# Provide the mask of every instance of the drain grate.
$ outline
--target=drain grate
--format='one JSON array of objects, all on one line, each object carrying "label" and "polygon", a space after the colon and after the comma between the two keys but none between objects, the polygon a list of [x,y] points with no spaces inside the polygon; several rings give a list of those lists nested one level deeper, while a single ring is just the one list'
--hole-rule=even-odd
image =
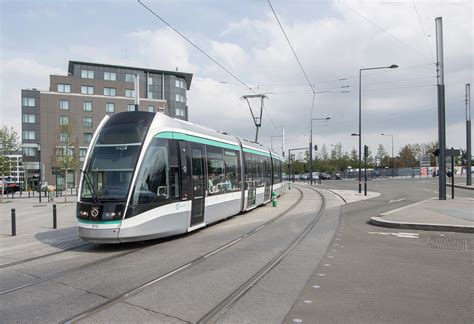
[{"label": "drain grate", "polygon": [[467,245],[467,240],[458,240],[446,238],[432,237],[428,243],[428,247],[440,249],[454,250],[459,251],[466,251]]}]

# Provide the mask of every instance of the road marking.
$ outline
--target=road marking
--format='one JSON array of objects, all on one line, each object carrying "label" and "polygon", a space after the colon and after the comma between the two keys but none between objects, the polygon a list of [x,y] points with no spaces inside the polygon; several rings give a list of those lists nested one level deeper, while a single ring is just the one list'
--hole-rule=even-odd
[{"label": "road marking", "polygon": [[304,300],[304,304],[305,303],[309,304],[313,302],[310,300]]},{"label": "road marking", "polygon": [[396,212],[412,207],[422,204],[431,200],[436,199],[434,196],[433,198],[425,199],[427,200],[420,201],[416,203],[401,207],[387,212],[381,214],[378,216],[383,216],[388,215],[392,213]]},{"label": "road marking", "polygon": [[417,233],[409,233],[401,232],[397,233],[381,232],[369,232],[369,234],[377,234],[382,235],[393,236],[401,238],[419,238],[419,234]]},{"label": "road marking", "polygon": [[468,198],[466,199],[474,201],[474,198]]},{"label": "road marking", "polygon": [[320,273],[320,274],[317,275],[320,276],[322,277],[326,275],[324,273]]},{"label": "road marking", "polygon": [[293,322],[298,323],[302,323],[302,320],[300,319],[293,319]]},{"label": "road marking", "polygon": [[408,198],[399,198],[401,199],[391,200],[388,202],[389,204],[397,202],[400,202],[407,199]]},{"label": "road marking", "polygon": [[316,288],[320,288],[320,286],[318,285],[314,285],[311,287]]}]

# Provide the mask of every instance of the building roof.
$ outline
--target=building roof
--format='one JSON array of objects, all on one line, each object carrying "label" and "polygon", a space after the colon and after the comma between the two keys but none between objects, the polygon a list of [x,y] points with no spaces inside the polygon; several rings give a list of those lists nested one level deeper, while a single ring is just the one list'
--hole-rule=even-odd
[{"label": "building roof", "polygon": [[194,74],[181,72],[173,71],[160,70],[147,68],[116,65],[106,64],[87,62],[73,61],[69,61],[68,69],[68,73],[72,74],[73,72],[74,65],[78,64],[81,65],[86,65],[100,67],[105,67],[121,69],[141,70],[141,71],[153,73],[174,75],[186,79],[187,89],[189,91],[193,75]]}]

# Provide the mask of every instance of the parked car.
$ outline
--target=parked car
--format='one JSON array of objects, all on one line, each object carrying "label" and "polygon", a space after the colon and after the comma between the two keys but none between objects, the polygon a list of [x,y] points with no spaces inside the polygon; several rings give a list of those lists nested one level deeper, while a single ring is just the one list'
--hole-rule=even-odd
[{"label": "parked car", "polygon": [[335,177],[336,180],[341,180],[341,174],[339,173],[335,173],[334,177]]},{"label": "parked car", "polygon": [[331,179],[331,175],[327,173],[323,172],[321,172],[319,176],[321,178],[319,179],[325,180],[329,180]]}]

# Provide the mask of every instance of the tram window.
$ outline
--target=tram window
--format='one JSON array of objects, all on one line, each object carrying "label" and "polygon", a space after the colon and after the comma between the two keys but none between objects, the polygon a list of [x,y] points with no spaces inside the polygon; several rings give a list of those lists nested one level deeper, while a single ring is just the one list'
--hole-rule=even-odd
[{"label": "tram window", "polygon": [[208,180],[208,191],[209,195],[219,194],[225,192],[224,164],[223,155],[223,149],[210,146],[206,146],[207,154]]},{"label": "tram window", "polygon": [[[170,199],[170,195],[176,195],[176,190],[178,190],[175,184],[175,192],[170,192],[171,177],[176,182],[176,174],[170,175],[169,156],[169,141],[166,139],[160,139],[156,138],[151,142],[149,147],[142,162],[138,176],[133,197],[133,204],[147,204],[151,203],[156,204],[162,204],[167,203]],[[177,168],[175,168],[174,173],[177,173]]]},{"label": "tram window", "polygon": [[224,184],[226,191],[236,191],[240,190],[239,165],[238,152],[225,150],[224,153],[225,178]]}]

